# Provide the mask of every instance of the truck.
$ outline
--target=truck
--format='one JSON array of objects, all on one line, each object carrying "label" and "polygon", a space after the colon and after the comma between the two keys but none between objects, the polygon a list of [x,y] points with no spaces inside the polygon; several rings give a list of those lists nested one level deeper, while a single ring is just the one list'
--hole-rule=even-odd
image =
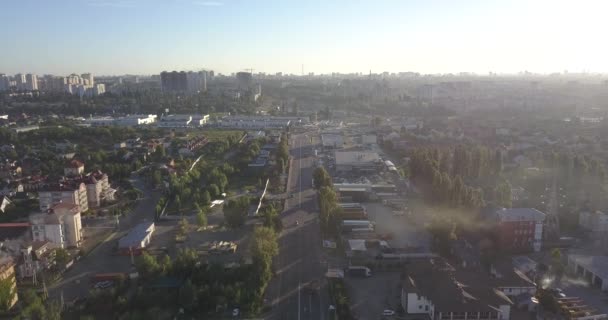
[{"label": "truck", "polygon": [[371,271],[368,267],[362,266],[349,266],[346,271],[350,276],[357,277],[371,277],[372,275]]},{"label": "truck", "polygon": [[342,231],[346,232],[350,232],[354,229],[369,228],[374,228],[374,225],[368,220],[346,220],[342,221]]}]

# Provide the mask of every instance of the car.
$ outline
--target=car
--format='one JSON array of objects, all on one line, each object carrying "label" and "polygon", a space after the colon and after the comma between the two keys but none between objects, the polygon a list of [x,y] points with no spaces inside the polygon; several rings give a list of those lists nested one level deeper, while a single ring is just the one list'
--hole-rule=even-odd
[{"label": "car", "polygon": [[97,289],[104,289],[109,287],[112,286],[113,283],[110,281],[104,281],[96,283],[94,287]]},{"label": "car", "polygon": [[241,311],[237,308],[234,308],[232,311],[232,316],[235,317],[239,316],[240,312]]},{"label": "car", "polygon": [[391,316],[395,315],[395,311],[387,309],[383,311],[382,314],[384,316]]}]

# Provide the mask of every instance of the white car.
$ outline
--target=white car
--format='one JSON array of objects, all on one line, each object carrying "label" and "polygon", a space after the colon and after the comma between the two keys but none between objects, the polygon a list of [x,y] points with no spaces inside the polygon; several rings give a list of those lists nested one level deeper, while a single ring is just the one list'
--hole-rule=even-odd
[{"label": "white car", "polygon": [[235,308],[234,310],[233,308],[232,315],[234,317],[235,317],[239,316],[240,312],[241,311],[237,308]]},{"label": "white car", "polygon": [[386,311],[385,309],[382,313],[383,316],[391,316],[395,315],[395,311],[386,309]]}]

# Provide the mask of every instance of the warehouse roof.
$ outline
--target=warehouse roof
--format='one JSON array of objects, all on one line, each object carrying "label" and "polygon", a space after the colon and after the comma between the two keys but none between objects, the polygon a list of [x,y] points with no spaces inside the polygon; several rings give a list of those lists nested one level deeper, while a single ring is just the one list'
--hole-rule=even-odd
[{"label": "warehouse roof", "polygon": [[335,159],[336,165],[340,165],[351,164],[355,165],[360,164],[367,164],[382,161],[378,153],[374,152],[345,151],[335,151]]},{"label": "warehouse roof", "polygon": [[153,232],[154,228],[154,222],[144,222],[137,225],[125,236],[119,240],[119,248],[132,248],[130,247],[138,248],[143,240],[151,233]]}]

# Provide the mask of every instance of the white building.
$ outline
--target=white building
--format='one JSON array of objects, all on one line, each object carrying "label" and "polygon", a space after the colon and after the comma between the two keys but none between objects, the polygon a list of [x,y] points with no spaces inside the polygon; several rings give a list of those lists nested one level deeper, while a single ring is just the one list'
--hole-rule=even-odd
[{"label": "white building", "polygon": [[608,214],[604,213],[600,211],[593,212],[595,213],[589,212],[581,212],[579,216],[579,225],[583,228],[595,232],[608,232]]},{"label": "white building", "polygon": [[33,241],[47,241],[51,243],[53,247],[59,248],[80,247],[82,240],[82,228],[80,211],[78,206],[66,203],[62,203],[53,206],[49,213],[43,213],[31,215],[30,219]]},{"label": "white building", "polygon": [[210,116],[207,114],[205,115],[193,115],[192,118],[192,125],[197,126],[202,126],[206,125],[209,121]]},{"label": "white building", "polygon": [[604,291],[608,291],[608,256],[592,256],[572,254],[568,256],[568,267],[577,275],[584,279],[593,287],[595,287]]},{"label": "white building", "polygon": [[329,148],[338,149],[343,148],[344,144],[344,136],[341,134],[331,133],[321,134],[321,138],[322,146],[325,148]]},{"label": "white building", "polygon": [[185,128],[190,126],[192,121],[192,115],[163,115],[158,123],[157,121],[157,126],[161,128]]},{"label": "white building", "polygon": [[375,144],[377,143],[377,139],[376,135],[372,134],[363,134],[361,137],[361,143],[364,145],[368,145]]},{"label": "white building", "polygon": [[335,156],[336,170],[344,172],[345,171],[359,170],[360,171],[372,171],[377,170],[382,167],[384,163],[378,153],[374,152],[345,151],[336,151]]},{"label": "white building", "polygon": [[93,86],[93,95],[95,96],[99,95],[104,94],[106,90],[105,89],[105,84],[97,84]]},{"label": "white building", "polygon": [[129,231],[129,233],[119,240],[118,249],[126,253],[132,250],[143,249],[148,246],[151,240],[152,235],[155,230],[155,224],[152,222],[142,222]]},{"label": "white building", "polygon": [[132,115],[119,118],[115,120],[115,124],[121,126],[130,126],[147,125],[152,124],[156,122],[157,116],[153,114],[150,114],[146,115]]},{"label": "white building", "polygon": [[37,76],[34,74],[27,74],[26,77],[26,90],[28,90],[33,91],[38,90],[38,83]]},{"label": "white building", "polygon": [[293,123],[292,120],[285,117],[279,117],[239,116],[226,116],[219,121],[218,124],[221,127],[227,128],[244,129],[281,129],[285,128],[289,126]]},{"label": "white building", "polygon": [[86,185],[83,183],[77,183],[73,185],[68,185],[60,184],[48,186],[46,188],[39,190],[39,204],[41,212],[46,212],[54,206],[61,203],[67,203],[79,206],[79,210],[83,212],[88,210],[88,202]]},{"label": "white building", "polygon": [[187,87],[187,92],[192,93],[207,92],[207,71],[193,72],[191,71],[186,73]]},{"label": "white building", "polygon": [[82,81],[83,82],[82,84],[90,86],[94,86],[94,78],[92,74],[90,73],[86,73],[81,75]]}]

